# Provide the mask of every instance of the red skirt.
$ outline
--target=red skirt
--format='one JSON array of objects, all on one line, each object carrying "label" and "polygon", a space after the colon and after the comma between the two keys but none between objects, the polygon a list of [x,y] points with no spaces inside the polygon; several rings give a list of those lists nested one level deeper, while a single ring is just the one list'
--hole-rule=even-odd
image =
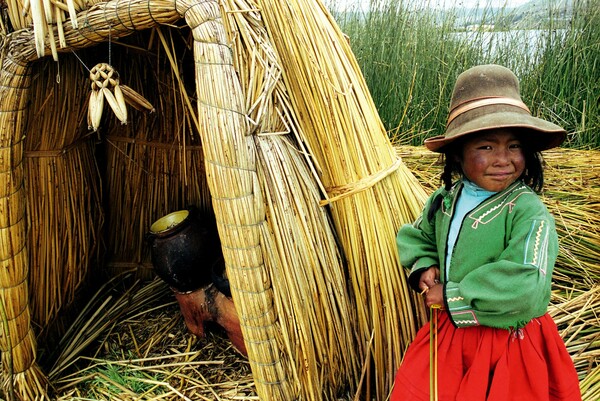
[{"label": "red skirt", "polygon": [[[480,326],[456,329],[444,311],[440,311],[438,321],[438,401],[477,401],[481,400],[496,401],[549,401],[582,400],[576,370],[552,318],[547,314],[533,320],[517,332]],[[390,401],[412,400],[430,400],[429,387],[429,365],[430,357],[429,324],[425,324],[409,347],[401,365],[397,372]]]}]

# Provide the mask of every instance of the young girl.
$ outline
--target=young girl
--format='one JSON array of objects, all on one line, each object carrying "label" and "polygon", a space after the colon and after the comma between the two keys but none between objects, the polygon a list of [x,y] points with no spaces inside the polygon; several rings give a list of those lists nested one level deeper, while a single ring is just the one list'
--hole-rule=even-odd
[{"label": "young girl", "polygon": [[[454,88],[445,135],[425,140],[425,147],[444,154],[445,165],[442,177],[444,185],[429,198],[420,217],[414,224],[403,226],[398,233],[397,242],[401,265],[409,269],[410,286],[423,294],[427,306],[439,305],[437,332],[437,399],[473,401],[545,400],[581,400],[577,373],[554,322],[547,312],[550,296],[552,271],[558,251],[558,241],[553,219],[537,195],[543,184],[542,160],[539,152],[560,145],[567,134],[560,126],[532,116],[520,97],[518,79],[509,69],[495,65],[484,65],[469,69],[459,76]],[[430,400],[430,328],[428,323],[417,334],[397,372],[391,400]]]}]

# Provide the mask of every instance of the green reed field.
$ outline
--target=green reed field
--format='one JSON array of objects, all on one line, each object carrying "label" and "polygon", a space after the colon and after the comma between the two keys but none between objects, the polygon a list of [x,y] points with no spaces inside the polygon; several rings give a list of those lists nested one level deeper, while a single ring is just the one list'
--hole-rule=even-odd
[{"label": "green reed field", "polygon": [[358,1],[346,0],[344,7],[334,5],[340,0],[330,0],[328,5],[341,28],[348,36],[383,121],[393,143],[420,145],[425,137],[443,134],[451,92],[457,75],[466,69],[477,64],[496,63],[512,69],[520,79],[522,97],[534,115],[554,122],[564,127],[570,135],[565,146],[583,149],[600,148],[600,0],[573,0],[572,11],[564,7],[534,7],[525,16],[514,9],[481,8],[476,10],[437,10],[425,4],[412,5],[406,0],[371,0],[367,8],[361,8]]}]

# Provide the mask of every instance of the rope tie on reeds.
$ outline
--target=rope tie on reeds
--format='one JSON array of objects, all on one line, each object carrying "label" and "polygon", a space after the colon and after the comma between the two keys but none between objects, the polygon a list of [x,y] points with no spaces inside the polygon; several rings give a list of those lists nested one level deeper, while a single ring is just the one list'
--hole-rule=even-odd
[{"label": "rope tie on reeds", "polygon": [[391,174],[399,168],[402,163],[401,159],[397,158],[394,163],[387,168],[376,173],[362,178],[354,183],[327,189],[328,195],[334,195],[318,202],[322,206],[324,206],[370,188]]},{"label": "rope tie on reeds", "polygon": [[37,150],[27,150],[23,153],[25,158],[52,158],[59,157],[63,156],[72,151],[78,148],[87,144],[89,139],[88,137],[83,137],[78,139],[70,144],[59,149]]},{"label": "rope tie on reeds", "polygon": [[[205,106],[214,108],[219,110],[228,111],[243,117],[244,119],[248,119],[248,115],[240,111],[234,109],[216,105],[211,103],[209,103],[201,99],[198,99],[198,102]],[[202,64],[211,65],[210,63],[199,63],[197,64]],[[228,65],[226,64],[221,64],[224,65]],[[212,65],[216,65],[218,64],[214,64]]]},{"label": "rope tie on reeds", "polygon": [[[116,14],[116,18],[121,25],[126,29],[132,32],[136,32],[135,26],[131,27],[131,28],[126,26],[124,21],[121,18],[118,12]],[[133,20],[131,14],[131,2],[129,1],[127,2],[129,6],[127,9],[127,13],[129,17],[129,21],[133,22]],[[116,0],[115,7],[116,10],[119,10],[119,4],[121,0]]]},{"label": "rope tie on reeds", "polygon": [[[0,234],[3,235],[3,230],[15,227],[16,226],[21,223],[24,218],[25,218],[25,214],[22,215],[22,216],[15,221],[3,226],[4,227],[0,227]],[[11,259],[15,255],[13,254],[17,254],[25,247],[18,249],[17,252],[13,253],[9,258],[5,259],[0,259],[0,262],[3,261]]]},{"label": "rope tie on reeds", "polygon": [[[255,168],[231,165],[227,165],[219,163],[213,160],[207,160],[207,163],[209,163],[214,166],[226,169],[230,169],[235,170],[249,172],[254,173],[256,172]],[[218,198],[212,197],[215,199],[220,199]],[[235,199],[235,197],[233,198],[228,198],[231,199]]]},{"label": "rope tie on reeds", "polygon": [[[195,0],[191,5],[187,0],[182,3],[188,3],[183,6],[181,12],[179,9],[181,2],[178,5],[178,0],[174,0],[174,7],[180,14],[183,18],[187,20],[187,13],[196,7],[205,7],[206,4],[214,3],[216,0]],[[210,21],[214,21],[216,19],[221,19],[220,18],[203,18],[202,23]],[[210,44],[216,44],[216,42],[210,42]],[[195,27],[191,27],[192,29]]]},{"label": "rope tie on reeds", "polygon": [[[247,290],[249,289],[243,289],[230,283],[230,287],[235,289],[240,292],[246,294],[255,294],[253,295],[263,294],[271,290],[271,288],[265,288],[261,290],[257,291]],[[230,267],[236,270],[244,271],[248,271],[263,267],[261,266],[257,266],[240,268],[238,267],[228,265],[228,269]],[[254,319],[260,318],[268,315],[268,311],[262,314],[251,318]],[[251,327],[257,327],[256,325]],[[267,325],[263,327],[268,327]],[[269,311],[273,309],[271,308]]]},{"label": "rope tie on reeds", "polygon": [[[28,311],[28,305],[25,305],[25,307],[14,311],[15,312],[14,316],[6,318],[6,322],[16,321],[18,319],[24,314]],[[3,290],[8,289],[13,289],[18,287],[22,285],[26,282],[26,279],[22,281],[17,285],[15,285],[8,287],[3,287],[2,291]],[[24,335],[16,344],[17,345],[28,335]]]},{"label": "rope tie on reeds", "polygon": [[147,146],[154,148],[170,150],[181,150],[200,151],[204,148],[200,145],[176,144],[172,143],[156,142],[143,139],[128,137],[108,135],[104,138],[115,142],[126,143],[134,145]]},{"label": "rope tie on reeds", "polygon": [[[226,222],[222,220],[217,220],[217,223],[225,227],[243,227],[258,227],[264,224],[264,222],[262,221],[251,223],[238,223],[234,224]],[[213,197],[213,199],[225,199],[223,198],[219,198]],[[233,199],[237,199],[235,198],[230,198]]]},{"label": "rope tie on reeds", "polygon": [[23,164],[23,160],[22,159],[16,164],[12,164],[5,170],[1,170],[0,173],[1,174],[7,173],[15,170]]}]

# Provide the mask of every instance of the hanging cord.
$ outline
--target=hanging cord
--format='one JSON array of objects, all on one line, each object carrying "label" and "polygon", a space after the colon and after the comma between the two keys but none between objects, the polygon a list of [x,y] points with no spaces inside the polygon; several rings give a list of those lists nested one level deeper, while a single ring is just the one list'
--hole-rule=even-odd
[{"label": "hanging cord", "polygon": [[112,30],[112,26],[113,25],[109,24],[108,41],[108,63],[111,67],[112,65],[112,40],[111,36]]},{"label": "hanging cord", "polygon": [[73,49],[72,52],[74,56],[75,56],[88,72],[89,74],[91,71],[89,67],[88,69],[88,67],[85,63],[77,54]]}]

